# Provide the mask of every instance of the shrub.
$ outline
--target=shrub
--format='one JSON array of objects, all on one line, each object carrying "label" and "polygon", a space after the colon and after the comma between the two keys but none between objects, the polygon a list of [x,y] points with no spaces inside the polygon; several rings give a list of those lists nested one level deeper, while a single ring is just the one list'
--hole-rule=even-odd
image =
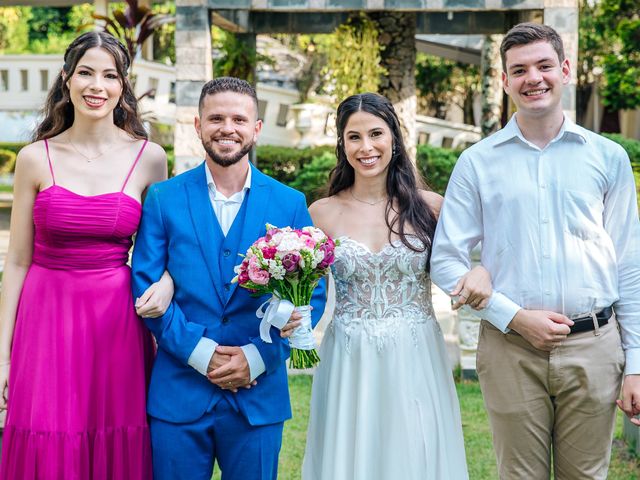
[{"label": "shrub", "polygon": [[432,145],[419,145],[417,149],[417,167],[419,172],[429,187],[439,194],[444,195],[449,178],[456,163],[461,151],[431,146]]},{"label": "shrub", "polygon": [[289,185],[305,194],[308,205],[318,199],[326,196],[330,172],[336,165],[336,159],[335,154],[327,151],[316,157],[302,167],[294,180]]},{"label": "shrub", "polygon": [[311,162],[313,158],[321,155],[326,152],[332,152],[336,149],[331,146],[323,146],[298,149],[294,148],[268,145],[262,145],[257,147],[256,155],[258,168],[264,173],[287,185],[293,182],[302,167],[306,164]]},{"label": "shrub", "polygon": [[628,138],[623,136],[619,134],[612,134],[606,133],[602,135],[617,143],[621,145],[627,153],[629,157],[632,164],[640,169],[640,141]]},{"label": "shrub", "polygon": [[15,169],[15,164],[17,155],[14,151],[6,149],[0,149],[0,174],[4,175],[6,174],[13,173]]}]

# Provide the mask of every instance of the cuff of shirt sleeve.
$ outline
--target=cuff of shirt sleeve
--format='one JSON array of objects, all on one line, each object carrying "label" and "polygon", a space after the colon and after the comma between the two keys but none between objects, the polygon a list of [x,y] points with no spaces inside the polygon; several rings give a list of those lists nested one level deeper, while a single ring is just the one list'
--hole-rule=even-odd
[{"label": "cuff of shirt sleeve", "polygon": [[625,357],[626,361],[624,375],[636,374],[640,374],[640,348],[628,348],[625,352]]},{"label": "cuff of shirt sleeve", "polygon": [[266,367],[262,358],[257,348],[254,344],[250,343],[241,347],[249,365],[250,371],[250,379],[251,381],[255,380],[258,376],[266,371]]},{"label": "cuff of shirt sleeve", "polygon": [[497,328],[505,334],[509,331],[508,325],[521,307],[504,295],[498,292],[493,292],[486,308],[479,311],[482,317],[492,323]]},{"label": "cuff of shirt sleeve", "polygon": [[218,343],[211,339],[204,337],[202,337],[192,352],[188,360],[188,364],[201,374],[205,376],[207,375],[208,366],[218,344]]}]

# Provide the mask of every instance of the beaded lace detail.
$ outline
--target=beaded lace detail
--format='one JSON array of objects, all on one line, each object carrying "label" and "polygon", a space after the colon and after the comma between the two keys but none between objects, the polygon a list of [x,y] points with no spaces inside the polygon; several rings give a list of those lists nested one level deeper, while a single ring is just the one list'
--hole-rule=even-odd
[{"label": "beaded lace detail", "polygon": [[[388,244],[379,252],[372,252],[365,245],[348,237],[340,237],[341,244],[336,250],[336,261],[331,267],[336,287],[336,309],[331,327],[335,334],[343,334],[346,338],[346,350],[350,351],[351,339],[355,334],[366,335],[370,341],[375,343],[378,351],[382,351],[389,343],[393,344],[397,335],[401,330],[410,332],[416,346],[418,330],[422,325],[434,320],[433,308],[431,301],[431,281],[426,269],[428,251],[415,252],[398,240]],[[423,244],[415,237],[409,237],[410,242],[417,247]]]}]

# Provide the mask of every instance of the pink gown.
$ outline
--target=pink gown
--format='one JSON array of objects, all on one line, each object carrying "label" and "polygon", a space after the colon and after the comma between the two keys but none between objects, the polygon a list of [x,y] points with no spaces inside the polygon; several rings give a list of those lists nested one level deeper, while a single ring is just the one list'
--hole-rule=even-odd
[{"label": "pink gown", "polygon": [[120,191],[92,196],[79,195],[56,184],[48,146],[45,141],[53,185],[38,193],[33,209],[35,231],[32,263],[25,278],[18,306],[11,358],[7,420],[2,445],[0,480],[134,480],[151,478],[151,449],[145,409],[147,376],[153,351],[150,335],[135,312],[130,285],[130,270],[126,263],[132,242],[131,237],[138,227],[141,214],[141,203],[122,192],[145,147],[144,143],[127,176]]}]

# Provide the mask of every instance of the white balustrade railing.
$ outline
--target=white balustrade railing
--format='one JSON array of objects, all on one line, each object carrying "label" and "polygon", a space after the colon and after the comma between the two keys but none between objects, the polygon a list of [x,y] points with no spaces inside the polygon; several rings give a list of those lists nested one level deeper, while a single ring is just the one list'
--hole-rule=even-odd
[{"label": "white balustrade railing", "polygon": [[[332,107],[322,102],[300,104],[298,91],[278,87],[258,82],[257,90],[259,101],[260,116],[265,120],[259,143],[264,144],[300,147],[314,145],[335,144],[335,114]],[[41,109],[48,91],[62,67],[63,61],[62,55],[0,55],[0,111],[37,111]],[[175,67],[155,62],[139,59],[133,64],[132,75],[135,85],[135,93],[138,97],[153,89],[154,94],[144,96],[140,101],[140,110],[146,119],[167,124],[175,124],[175,84],[176,78]],[[462,148],[481,139],[481,128],[420,115],[416,115],[417,135],[419,143],[456,148]]]},{"label": "white balustrade railing", "polygon": [[[63,55],[0,55],[0,109],[8,111],[37,111],[42,108],[48,91],[55,80],[63,64]],[[155,89],[155,95],[145,97],[141,101],[140,107],[142,112],[148,112],[152,118],[163,123],[173,123],[175,115],[175,104],[173,98],[173,93],[175,89],[175,68],[163,64],[141,60],[137,60],[134,65],[133,76],[135,80],[135,94],[139,96],[151,89]]]}]

